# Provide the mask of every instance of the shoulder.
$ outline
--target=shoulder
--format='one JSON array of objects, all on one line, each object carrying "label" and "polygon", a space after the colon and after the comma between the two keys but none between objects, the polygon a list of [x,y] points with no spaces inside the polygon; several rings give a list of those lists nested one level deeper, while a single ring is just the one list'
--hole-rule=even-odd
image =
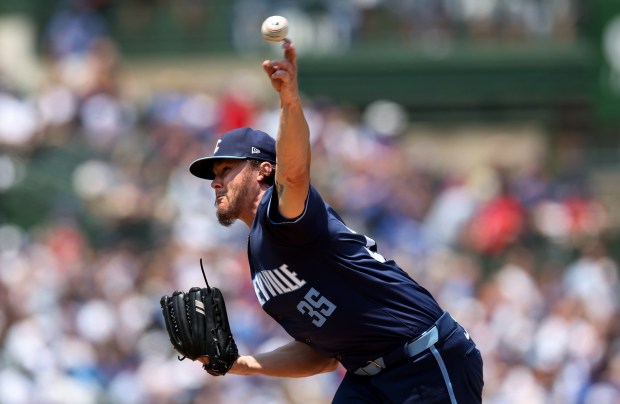
[{"label": "shoulder", "polygon": [[326,231],[328,226],[328,219],[330,215],[330,210],[328,206],[314,187],[310,187],[302,213],[296,218],[290,219],[283,217],[278,210],[278,193],[273,191],[273,187],[266,191],[260,203],[257,213],[258,218],[256,219],[262,227],[269,229],[272,236],[287,242],[307,242]]}]

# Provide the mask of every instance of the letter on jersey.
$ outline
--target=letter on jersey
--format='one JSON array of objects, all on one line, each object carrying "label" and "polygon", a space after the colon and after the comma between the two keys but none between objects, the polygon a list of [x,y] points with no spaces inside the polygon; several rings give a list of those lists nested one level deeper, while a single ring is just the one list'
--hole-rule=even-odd
[{"label": "letter on jersey", "polygon": [[287,265],[283,264],[278,268],[270,270],[264,270],[256,273],[252,282],[253,282],[254,289],[261,306],[263,305],[273,297],[282,294],[289,293],[298,289],[307,283],[304,280],[299,278],[295,272],[289,270]]}]

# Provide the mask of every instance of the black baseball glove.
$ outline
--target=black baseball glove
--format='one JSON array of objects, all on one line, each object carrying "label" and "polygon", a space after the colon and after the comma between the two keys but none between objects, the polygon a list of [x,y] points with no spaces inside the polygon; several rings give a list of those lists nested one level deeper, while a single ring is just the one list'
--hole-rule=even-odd
[{"label": "black baseball glove", "polygon": [[188,293],[176,291],[170,296],[165,295],[160,300],[166,328],[173,346],[182,356],[179,360],[186,358],[193,360],[205,357],[209,359],[208,364],[204,364],[203,368],[211,375],[225,375],[239,356],[237,347],[230,328],[223,296],[219,289],[207,285],[207,288],[192,287]]}]

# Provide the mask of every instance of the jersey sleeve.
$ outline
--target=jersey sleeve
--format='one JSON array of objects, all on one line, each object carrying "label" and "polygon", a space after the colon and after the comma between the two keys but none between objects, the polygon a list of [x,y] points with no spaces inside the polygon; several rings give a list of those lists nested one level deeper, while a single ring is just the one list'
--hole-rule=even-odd
[{"label": "jersey sleeve", "polygon": [[292,219],[285,218],[279,213],[277,192],[272,192],[266,212],[267,217],[265,222],[265,226],[273,237],[283,244],[298,245],[308,244],[325,233],[326,235],[328,218],[326,205],[321,197],[314,187],[310,186],[304,210],[299,217]]}]

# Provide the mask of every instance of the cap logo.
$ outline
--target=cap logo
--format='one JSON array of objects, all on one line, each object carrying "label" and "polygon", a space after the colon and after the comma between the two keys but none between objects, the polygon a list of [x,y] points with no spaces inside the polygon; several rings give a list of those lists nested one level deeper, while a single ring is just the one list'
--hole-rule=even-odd
[{"label": "cap logo", "polygon": [[220,139],[219,139],[216,144],[216,146],[214,150],[213,154],[216,154],[219,149],[220,144],[222,140]]},{"label": "cap logo", "polygon": [[251,153],[254,154],[260,154],[261,152],[258,148],[254,147],[251,148]]}]

